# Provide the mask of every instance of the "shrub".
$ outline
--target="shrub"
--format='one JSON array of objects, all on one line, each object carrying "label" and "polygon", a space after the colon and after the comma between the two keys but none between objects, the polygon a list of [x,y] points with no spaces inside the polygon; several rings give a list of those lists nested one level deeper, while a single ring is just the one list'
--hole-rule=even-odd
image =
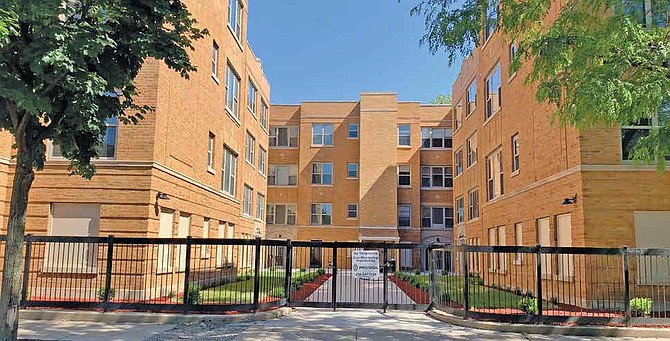
[{"label": "shrub", "polygon": [[171,300],[176,297],[176,293],[172,290],[170,290],[167,295],[167,297],[170,301]]},{"label": "shrub", "polygon": [[185,294],[183,299],[185,304],[194,304],[192,305],[200,304],[202,303],[202,299],[200,290],[200,286],[196,285],[190,285],[188,290]]},{"label": "shrub", "polygon": [[449,274],[449,271],[445,270],[442,270],[441,275],[446,276],[450,275]]},{"label": "shrub", "polygon": [[306,272],[306,269],[305,268],[301,268],[299,271],[302,273]]},{"label": "shrub", "polygon": [[559,305],[559,301],[557,297],[552,297],[550,301],[551,304],[556,307],[557,306]]},{"label": "shrub", "polygon": [[483,278],[476,274],[470,274],[469,281],[469,283],[473,285],[477,285],[481,286],[484,285],[484,281]]},{"label": "shrub", "polygon": [[421,273],[422,272],[418,269],[415,269],[414,272],[415,275],[420,275]]},{"label": "shrub", "polygon": [[[101,301],[105,301],[105,293],[106,289],[103,285],[103,287],[100,287],[96,292],[96,297]],[[110,288],[109,292],[109,296],[107,298],[108,301],[113,299],[115,296],[115,290],[114,288]]]},{"label": "shrub", "polygon": [[530,291],[526,291],[522,296],[525,298],[536,298],[536,296],[533,292],[529,290]]},{"label": "shrub", "polygon": [[637,317],[649,316],[651,314],[652,310],[653,301],[649,298],[645,298],[637,297],[639,298],[634,298],[630,300],[631,315]]},{"label": "shrub", "polygon": [[518,296],[523,296],[523,292],[521,288],[517,287],[514,290],[514,294]]},{"label": "shrub", "polygon": [[275,287],[269,292],[269,296],[275,297],[278,298],[284,298],[285,296],[285,292],[284,288],[279,287]]},{"label": "shrub", "polygon": [[538,310],[538,303],[536,298],[525,297],[518,300],[517,305],[518,309],[522,311],[527,314],[537,314]]},{"label": "shrub", "polygon": [[320,276],[325,274],[325,270],[323,268],[319,268],[316,273],[317,273],[317,276]]}]

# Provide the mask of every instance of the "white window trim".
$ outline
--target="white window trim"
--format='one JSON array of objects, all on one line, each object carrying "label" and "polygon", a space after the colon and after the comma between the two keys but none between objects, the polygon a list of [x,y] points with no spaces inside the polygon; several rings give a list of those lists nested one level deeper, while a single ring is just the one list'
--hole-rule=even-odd
[{"label": "white window trim", "polygon": [[[412,186],[412,174],[411,165],[409,164],[398,164],[396,168],[397,168],[397,178],[398,188],[411,188]],[[400,167],[403,166],[407,166],[409,170],[409,185],[401,185],[400,182]]]},{"label": "white window trim", "polygon": [[[453,129],[450,127],[441,127],[421,127],[421,150],[453,150]],[[444,135],[442,138],[443,143],[443,147],[433,147],[432,145],[433,135],[432,137],[434,129],[444,130]],[[428,139],[430,142],[430,147],[424,147],[423,143],[424,141],[423,132],[424,128],[429,130],[429,135]],[[445,140],[451,140],[452,147],[446,147]],[[450,131],[450,135],[447,139],[447,131]]]},{"label": "white window trim", "polygon": [[[332,226],[333,221],[332,220],[333,216],[332,203],[321,202],[317,203],[314,202],[310,204],[310,218],[309,225],[312,226]],[[322,205],[330,205],[330,224],[324,224],[323,221],[324,213],[323,215]],[[318,219],[320,221],[316,224],[312,223],[312,206],[315,206],[313,205],[317,205],[317,213],[313,215],[318,216]]]},{"label": "white window trim", "polygon": [[[397,129],[397,146],[400,148],[410,148],[412,147],[411,128],[411,124],[398,124]],[[401,131],[400,128],[406,126],[409,128],[407,135],[401,135]],[[409,138],[409,143],[405,145],[406,144],[401,144],[400,141],[401,137],[405,137],[405,136]]]},{"label": "white window trim", "polygon": [[[359,219],[358,204],[359,203],[347,203],[346,218],[348,220],[357,220]],[[352,206],[352,205],[356,207],[356,209],[355,213],[356,213],[355,217],[350,217],[349,214],[349,207]]]},{"label": "white window trim", "polygon": [[[268,131],[269,139],[272,135],[273,128],[276,133],[275,138],[278,145],[279,139],[278,135],[279,133],[279,129],[287,129],[287,138],[288,146],[280,146],[274,145],[276,146],[269,145],[269,149],[298,149],[300,145],[299,138],[300,130],[300,126],[270,126]],[[290,146],[290,143],[292,136],[290,133],[292,128],[297,128],[298,130],[296,138],[298,142],[298,146]]]},{"label": "white window trim", "polygon": [[[334,124],[330,123],[312,123],[312,127],[311,144],[312,147],[333,147],[334,145],[334,135],[335,133]],[[325,135],[325,127],[328,125],[332,126],[331,127],[331,144],[325,144],[325,137],[329,135]],[[321,133],[319,134],[321,137],[321,143],[319,144],[320,143],[315,144],[314,142],[314,138],[316,129],[314,129],[318,126],[321,127]]]},{"label": "white window trim", "polygon": [[[436,189],[439,190],[448,190],[453,188],[453,178],[454,180],[453,171],[453,166],[446,166],[424,165],[420,166],[421,174],[421,189],[426,190]],[[442,168],[442,175],[443,181],[446,185],[446,179],[448,179],[447,175],[451,173],[451,177],[452,186],[446,187],[448,186],[441,186],[443,187],[433,185],[433,168]],[[423,186],[423,168],[429,168],[430,170],[429,178],[430,182],[430,186],[426,187]],[[451,170],[447,173],[447,169]]]},{"label": "white window trim", "polygon": [[[347,130],[347,139],[355,140],[359,139],[360,135],[360,125],[357,123],[348,123]],[[356,137],[352,137],[350,136],[351,128],[352,124],[356,126]]]},{"label": "white window trim", "polygon": [[[277,176],[277,170],[275,170],[275,184],[269,184],[269,181],[267,186],[270,187],[296,187],[298,186],[299,178],[298,165],[296,164],[268,164],[268,177],[269,179],[270,169],[272,167],[286,167],[288,168],[287,175],[288,173],[287,183],[287,185],[277,185],[277,180],[276,182]],[[296,171],[295,175],[296,179],[296,183],[297,184],[293,185],[288,184],[289,183],[290,183],[291,172],[290,171],[291,169],[295,169]]]},{"label": "white window trim", "polygon": [[[411,229],[412,227],[412,205],[408,203],[399,203],[397,204],[398,208],[397,211],[398,213],[396,219],[397,217],[397,224],[399,229]],[[399,209],[401,206],[410,208],[409,209],[409,221],[410,221],[408,226],[401,226],[400,223],[400,211]]]},{"label": "white window trim", "polygon": [[[493,68],[489,72],[485,78],[485,101],[484,112],[485,116],[483,125],[485,125],[497,114],[502,110],[502,75],[501,70],[500,61],[497,61]],[[498,90],[498,100],[500,103],[496,111],[493,112],[487,117],[489,94],[489,88],[490,80],[497,71],[499,75],[499,80],[500,82]]]},{"label": "white window trim", "polygon": [[[283,226],[297,226],[297,219],[298,215],[297,208],[297,203],[266,203],[266,217],[269,211],[269,207],[272,206],[274,209],[273,221],[271,223],[266,220],[266,224],[270,225]],[[276,224],[276,219],[277,213],[276,206],[285,206],[285,214],[284,218],[285,224]],[[294,224],[288,224],[289,210],[289,206],[293,206],[295,214]]]},{"label": "white window trim", "polygon": [[[312,162],[312,171],[310,179],[311,186],[334,186],[334,167],[333,163],[329,162]],[[324,183],[324,174],[329,174],[331,179],[330,183]],[[320,177],[320,182],[314,184],[314,175],[319,173]],[[330,165],[331,171],[330,173],[325,173],[323,169],[325,165]],[[317,173],[314,172],[314,168],[315,164],[317,167]]]},{"label": "white window trim", "polygon": [[[346,179],[353,179],[351,180],[358,179],[359,179],[359,164],[356,162],[347,162],[347,171],[346,169],[347,175]],[[349,174],[349,165],[350,165],[352,164],[356,165],[356,175],[355,177],[351,177]]]},{"label": "white window trim", "polygon": [[[257,113],[258,109],[258,89],[250,75],[248,78],[247,100],[247,110],[249,110],[254,118],[258,119]],[[252,88],[254,89],[253,108],[252,107],[249,102],[249,92]]]}]

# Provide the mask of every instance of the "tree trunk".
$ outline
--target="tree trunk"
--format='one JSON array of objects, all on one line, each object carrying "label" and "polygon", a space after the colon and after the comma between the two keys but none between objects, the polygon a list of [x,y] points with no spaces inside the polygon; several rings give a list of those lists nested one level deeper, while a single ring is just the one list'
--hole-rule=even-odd
[{"label": "tree trunk", "polygon": [[28,202],[28,195],[35,176],[31,161],[20,151],[16,155],[17,162],[13,184],[9,215],[7,226],[7,236],[2,277],[2,285],[0,295],[0,340],[17,340],[19,313],[19,307],[21,298],[22,282],[23,258],[22,252],[24,240],[26,213]]}]

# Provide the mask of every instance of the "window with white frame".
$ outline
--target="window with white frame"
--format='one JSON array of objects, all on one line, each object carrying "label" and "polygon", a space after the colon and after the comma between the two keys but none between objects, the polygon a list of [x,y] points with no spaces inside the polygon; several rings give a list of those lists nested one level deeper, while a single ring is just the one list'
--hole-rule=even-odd
[{"label": "window with white frame", "polygon": [[[100,135],[97,144],[95,148],[98,154],[98,158],[111,159],[116,157],[118,124],[118,118],[112,117],[105,120],[106,128],[104,134]],[[49,143],[50,147],[50,158],[61,158],[63,157],[60,146],[58,146],[52,143]]]},{"label": "window with white frame", "polygon": [[468,219],[471,220],[479,217],[479,202],[478,189],[473,189],[468,192]]},{"label": "window with white frame", "polygon": [[520,168],[520,165],[519,160],[520,162],[519,153],[519,138],[518,134],[515,134],[512,138],[511,142],[512,166],[512,173],[514,173],[518,172]]},{"label": "window with white frame", "polygon": [[452,207],[426,206],[421,206],[421,226],[424,228],[453,228],[454,220],[453,216],[454,212]]},{"label": "window with white frame", "polygon": [[469,87],[468,86],[468,90],[466,94],[466,117],[470,117],[468,116],[475,110],[476,106],[476,80],[473,80]]},{"label": "window with white frame", "polygon": [[455,106],[453,111],[454,113],[454,130],[458,130],[459,128],[462,124],[462,119],[463,105],[462,101],[458,101],[460,102]]},{"label": "window with white frame", "polygon": [[267,104],[263,98],[261,98],[260,115],[260,122],[262,127],[266,129],[268,128],[268,118],[269,108]]},{"label": "window with white frame", "polygon": [[245,184],[244,186],[243,207],[243,214],[248,215],[246,216],[251,216],[253,211],[253,188]]},{"label": "window with white frame", "polygon": [[242,4],[240,0],[229,0],[229,18],[228,22],[229,26],[233,32],[238,41],[242,41]]},{"label": "window with white frame", "polygon": [[411,186],[411,166],[409,165],[398,165],[398,186],[402,187],[406,187]]},{"label": "window with white frame", "polygon": [[213,170],[214,162],[214,152],[215,140],[215,136],[214,134],[210,132],[208,138],[207,160],[207,166],[208,170]]},{"label": "window with white frame", "polygon": [[257,193],[256,208],[256,219],[261,220],[265,218],[265,210],[266,206],[265,201],[265,197],[262,193]]},{"label": "window with white frame", "polygon": [[656,116],[645,118],[643,118],[633,124],[621,127],[621,150],[622,160],[632,160],[631,154],[638,142],[643,138],[649,135],[652,130],[657,124],[657,120]]},{"label": "window with white frame", "polygon": [[411,126],[407,124],[400,124],[402,125],[398,125],[398,145],[401,146],[410,146],[411,144]]},{"label": "window with white frame", "polygon": [[230,64],[227,64],[226,79],[226,110],[234,117],[239,119],[239,110],[240,82],[240,78]]},{"label": "window with white frame", "polygon": [[459,197],[455,199],[456,205],[456,214],[455,216],[456,224],[459,224],[464,222],[464,201],[463,197]]},{"label": "window with white frame", "polygon": [[351,179],[358,178],[358,163],[347,163],[347,178],[353,178]]},{"label": "window with white frame", "polygon": [[488,4],[486,12],[485,29],[485,41],[489,38],[497,28],[498,20],[499,4],[500,0],[488,0]]},{"label": "window with white frame", "polygon": [[518,50],[518,44],[515,42],[513,42],[509,44],[509,58],[511,64],[515,59],[516,59]]},{"label": "window with white frame", "polygon": [[353,203],[349,203],[347,206],[347,218],[352,219],[358,218],[358,204]]},{"label": "window with white frame", "polygon": [[237,160],[237,155],[231,150],[224,146],[223,158],[222,175],[222,190],[230,195],[235,196],[236,192],[236,182]]},{"label": "window with white frame", "polygon": [[452,130],[449,128],[445,128],[421,127],[422,144],[422,148],[452,148]]},{"label": "window with white frame", "polygon": [[452,166],[421,166],[421,184],[422,188],[449,188],[453,187],[453,181]]},{"label": "window with white frame", "polygon": [[246,144],[246,160],[249,164],[254,165],[255,159],[255,138],[248,132],[247,131]]},{"label": "window with white frame", "polygon": [[503,186],[502,152],[501,148],[499,148],[490,154],[489,155],[486,160],[486,167],[487,189],[487,200],[489,201],[494,199],[500,196],[504,193]]},{"label": "window with white frame", "polygon": [[466,141],[466,165],[468,168],[476,163],[478,154],[477,153],[478,146],[477,145],[477,137],[476,133],[473,133]]},{"label": "window with white frame", "polygon": [[485,120],[489,119],[493,115],[498,112],[501,107],[502,103],[501,84],[501,79],[500,66],[498,63],[491,74],[487,77],[486,82],[486,97],[485,116]]},{"label": "window with white frame", "polygon": [[258,168],[259,172],[263,175],[266,175],[267,155],[267,151],[261,147],[259,144],[258,163]]},{"label": "window with white frame", "polygon": [[398,204],[397,213],[398,211],[398,227],[411,227],[411,204]]},{"label": "window with white frame", "polygon": [[298,147],[299,135],[299,127],[295,126],[284,126],[282,127],[274,126],[270,127],[269,136],[269,143],[270,147],[278,147],[293,148]]},{"label": "window with white frame", "polygon": [[310,225],[320,226],[321,225],[332,225],[332,203],[311,203],[310,220]]},{"label": "window with white frame", "polygon": [[333,124],[312,124],[312,146],[333,146]]},{"label": "window with white frame", "polygon": [[249,78],[248,83],[248,92],[247,105],[252,114],[256,115],[256,110],[257,106],[256,103],[257,93],[257,89],[251,78]]},{"label": "window with white frame", "polygon": [[312,179],[311,183],[319,185],[332,185],[332,181],[333,167],[332,163],[328,163],[314,162],[312,165]]},{"label": "window with white frame", "polygon": [[268,204],[267,206],[266,223],[272,225],[296,225],[297,210],[295,204]]},{"label": "window with white frame", "polygon": [[353,139],[357,139],[359,136],[359,127],[357,123],[349,123],[348,126],[348,138]]},{"label": "window with white frame", "polygon": [[215,80],[218,80],[218,63],[219,47],[215,40],[212,45],[212,52],[211,71],[212,75]]},{"label": "window with white frame", "polygon": [[461,147],[459,147],[457,151],[454,154],[454,156],[455,176],[462,174],[463,170],[463,151]]},{"label": "window with white frame", "polygon": [[297,172],[298,166],[294,164],[270,164],[268,168],[268,186],[297,186]]}]

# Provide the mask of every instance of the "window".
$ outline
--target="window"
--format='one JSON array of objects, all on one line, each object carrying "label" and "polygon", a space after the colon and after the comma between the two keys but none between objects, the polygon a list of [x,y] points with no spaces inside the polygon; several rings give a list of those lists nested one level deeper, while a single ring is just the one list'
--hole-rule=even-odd
[{"label": "window", "polygon": [[358,163],[347,163],[347,178],[358,178]]},{"label": "window", "polygon": [[464,202],[463,197],[460,197],[456,199],[456,223],[459,224],[464,222]]},{"label": "window", "polygon": [[[522,237],[523,224],[521,223],[515,223],[515,245],[518,246],[523,246],[523,235]],[[516,253],[515,255],[514,264],[519,265],[521,265],[522,255],[522,253]]]},{"label": "window", "polygon": [[452,130],[448,128],[437,128],[421,127],[422,143],[422,148],[452,148]]},{"label": "window", "polygon": [[463,170],[463,153],[462,148],[460,148],[454,153],[455,176],[462,174]]},{"label": "window", "polygon": [[267,207],[266,224],[282,225],[296,225],[296,204],[268,204]]},{"label": "window", "polygon": [[265,218],[265,210],[266,206],[265,201],[265,196],[260,193],[257,194],[256,209],[256,219],[261,220]]},{"label": "window", "polygon": [[266,150],[259,146],[258,161],[258,168],[259,172],[263,175],[266,175],[267,154]]},{"label": "window", "polygon": [[621,144],[622,160],[632,160],[631,153],[641,138],[648,136],[656,124],[655,121],[656,117],[642,118],[637,122],[629,126],[622,127],[621,132]]},{"label": "window", "polygon": [[[157,260],[156,269],[157,273],[162,273],[171,272],[173,260],[173,249],[171,245],[159,244],[157,248]],[[174,218],[174,211],[162,210],[161,209],[159,219],[159,225],[158,238],[173,238]],[[55,221],[52,217],[52,226]],[[53,214],[55,215],[55,210],[52,210]]]},{"label": "window", "polygon": [[207,166],[208,170],[213,170],[214,158],[214,154],[215,136],[214,134],[210,132],[209,135],[208,140],[207,161]]},{"label": "window", "polygon": [[[217,245],[216,248],[216,267],[219,268],[223,267],[224,261],[229,262],[232,257],[224,258],[224,246],[232,250],[231,246]],[[218,225],[217,234],[217,238],[222,239],[226,237],[225,232],[226,234],[225,228],[226,230],[226,222],[220,221]]]},{"label": "window", "polygon": [[268,181],[268,186],[297,186],[297,172],[298,166],[293,164],[279,165],[269,164]]},{"label": "window", "polygon": [[411,227],[411,204],[399,204],[398,207],[398,227]]},{"label": "window", "polygon": [[475,110],[476,106],[476,80],[473,80],[468,89],[468,91],[466,95],[466,117],[467,117]]},{"label": "window", "polygon": [[478,189],[473,189],[468,192],[468,219],[471,220],[475,218],[479,217],[479,206]]},{"label": "window", "polygon": [[455,106],[454,111],[454,130],[458,130],[462,123],[462,116],[463,106],[462,101],[458,101],[460,102]]},{"label": "window", "polygon": [[312,124],[312,146],[333,146],[333,124]]},{"label": "window", "polygon": [[332,203],[312,203],[311,206],[310,220],[310,224],[318,226],[321,225],[331,225],[332,221]]},{"label": "window", "polygon": [[488,0],[488,7],[486,12],[485,35],[485,40],[488,40],[493,33],[496,29],[498,20],[499,0]]},{"label": "window", "polygon": [[[95,148],[98,154],[98,158],[107,158],[105,159],[115,158],[118,126],[118,118],[112,117],[105,120],[106,129],[104,134],[99,137],[98,143]],[[50,143],[50,157],[57,158],[61,158],[63,157],[60,146]]]},{"label": "window", "polygon": [[467,166],[468,168],[477,163],[477,137],[476,133],[472,135],[466,140],[466,158]]},{"label": "window", "polygon": [[487,191],[487,200],[492,200],[500,196],[504,193],[503,186],[502,152],[503,151],[499,148],[488,156],[486,162]]},{"label": "window", "polygon": [[[506,246],[506,240],[505,227],[503,226],[494,228],[490,228],[488,232],[489,246]],[[504,272],[507,267],[507,254],[503,253],[491,253],[489,256],[489,271],[499,271]]]},{"label": "window", "polygon": [[247,185],[244,186],[243,208],[243,214],[250,216],[252,215],[253,205],[253,188],[252,188]]},{"label": "window", "polygon": [[[572,234],[571,213],[556,216],[556,229],[555,233],[556,239],[556,247],[572,247]],[[556,273],[561,280],[567,280],[574,275],[574,262],[573,255],[565,254],[561,254],[557,256],[557,269]]]},{"label": "window", "polygon": [[255,157],[255,139],[251,134],[247,132],[246,145],[246,161],[253,166],[254,165]]},{"label": "window", "polygon": [[512,138],[511,144],[512,164],[512,173],[518,172],[520,168],[519,157],[519,138],[518,134],[515,134]]},{"label": "window", "polygon": [[268,116],[269,108],[264,99],[262,98],[261,97],[260,117],[260,122],[262,127],[266,129],[268,128]]},{"label": "window", "polygon": [[256,99],[257,89],[250,77],[249,79],[248,94],[247,105],[252,114],[256,115]]},{"label": "window", "polygon": [[422,188],[449,188],[453,187],[452,167],[448,166],[421,166],[421,184]]},{"label": "window", "polygon": [[227,93],[226,100],[226,110],[234,117],[239,119],[239,106],[240,78],[234,70],[230,64],[227,65],[226,82],[226,89]]},{"label": "window", "polygon": [[332,179],[333,167],[332,163],[318,163],[316,162],[312,164],[312,184],[325,185],[332,185]]},{"label": "window", "polygon": [[411,170],[410,165],[399,165],[398,168],[398,186],[411,186]]},{"label": "window", "polygon": [[234,33],[235,37],[240,41],[242,40],[242,5],[240,0],[229,0],[229,20],[228,22],[229,26]]},{"label": "window", "polygon": [[222,190],[230,195],[235,196],[236,192],[236,179],[237,159],[237,155],[233,152],[224,146],[223,160],[222,175]]},{"label": "window", "polygon": [[[100,204],[51,203],[51,223],[49,231],[51,236],[99,236]],[[73,273],[87,273],[92,274],[97,273],[98,244],[90,243],[47,243],[45,252],[44,267],[44,272]],[[170,223],[172,217],[170,212]]]},{"label": "window", "polygon": [[[209,238],[210,226],[210,219],[208,218],[204,218],[203,226],[202,231],[202,238],[207,239],[205,238]],[[200,245],[201,251],[201,258],[204,259],[210,258],[210,246],[208,245]]]},{"label": "window", "polygon": [[356,139],[359,137],[359,133],[358,124],[354,123],[349,123],[348,128],[348,138],[352,139]]},{"label": "window", "polygon": [[213,42],[212,51],[212,59],[211,70],[212,76],[218,83],[218,61],[219,47],[215,41]]},{"label": "window", "polygon": [[401,146],[410,146],[411,144],[410,129],[410,125],[398,125],[398,145]]},{"label": "window", "polygon": [[299,127],[295,126],[288,127],[270,127],[269,136],[269,141],[270,147],[298,147]]},{"label": "window", "polygon": [[485,120],[489,119],[493,115],[498,112],[502,105],[501,82],[500,66],[501,65],[497,64],[493,71],[486,80],[486,99],[485,116]]},{"label": "window", "polygon": [[422,206],[421,209],[421,226],[425,228],[453,228],[453,213],[454,215],[453,208],[449,207],[444,207]]},{"label": "window", "polygon": [[358,204],[351,204],[351,203],[347,205],[347,218],[354,219],[354,218],[358,218]]},{"label": "window", "polygon": [[516,60],[518,50],[518,46],[516,42],[512,42],[514,43],[510,43],[509,48],[509,57],[510,63],[514,62],[515,58]]}]

